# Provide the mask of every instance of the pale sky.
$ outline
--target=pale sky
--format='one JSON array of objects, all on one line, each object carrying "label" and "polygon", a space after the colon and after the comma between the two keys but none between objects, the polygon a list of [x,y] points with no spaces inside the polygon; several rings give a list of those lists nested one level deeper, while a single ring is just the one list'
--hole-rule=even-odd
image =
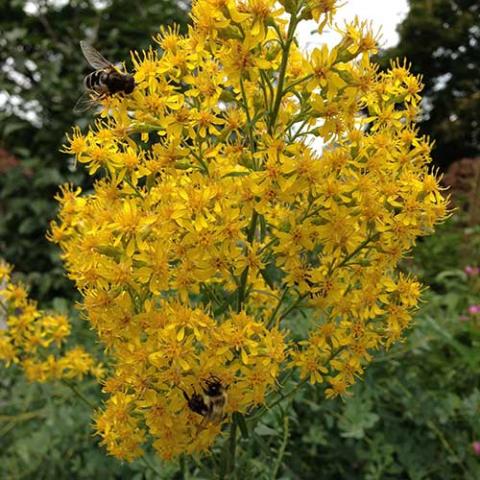
[{"label": "pale sky", "polygon": [[[352,20],[356,15],[361,20],[371,20],[375,31],[381,28],[382,35],[380,47],[387,47],[394,46],[398,41],[398,36],[395,30],[397,25],[404,19],[408,11],[408,4],[407,0],[343,0],[344,6],[339,9],[335,19],[336,23],[343,25],[345,20]],[[301,46],[310,50],[316,45],[323,43],[327,43],[333,46],[338,42],[339,36],[334,32],[329,32],[322,34],[322,38],[318,35],[312,35],[311,31],[315,29],[315,23],[312,21],[300,23],[297,37]]]}]

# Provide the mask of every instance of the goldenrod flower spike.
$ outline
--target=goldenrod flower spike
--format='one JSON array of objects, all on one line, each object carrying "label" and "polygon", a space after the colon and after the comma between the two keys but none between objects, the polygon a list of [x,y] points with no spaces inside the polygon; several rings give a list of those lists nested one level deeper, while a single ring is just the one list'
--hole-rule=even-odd
[{"label": "goldenrod flower spike", "polygon": [[[235,421],[232,412],[246,414],[267,402],[285,372],[295,368],[303,381],[327,384],[326,396],[345,395],[378,349],[391,346],[408,326],[421,290],[416,279],[397,274],[397,264],[419,236],[427,234],[448,213],[435,176],[428,173],[431,145],[416,129],[421,81],[410,73],[407,63],[393,63],[391,70],[381,73],[369,58],[376,50],[376,36],[366,22],[357,21],[340,29],[342,40],[333,49],[324,45],[307,55],[301,52],[294,38],[297,25],[313,17],[319,33],[332,22],[339,3],[330,0],[231,0],[195,0],[192,7],[192,25],[183,37],[176,28],[163,29],[155,39],[160,48],[132,54],[136,87],[130,96],[107,98],[99,119],[84,133],[74,130],[65,149],[93,174],[104,173],[92,192],[85,195],[68,186],[59,194],[60,212],[49,237],[61,246],[68,272],[83,296],[83,310],[114,361],[104,388],[109,397],[97,418],[97,429],[111,454],[130,460],[142,454],[142,445],[149,438],[162,458],[208,450],[221,430],[221,424],[206,422],[199,411],[192,411],[181,391],[201,392],[202,379],[216,376],[228,389],[225,422]],[[305,313],[307,327],[296,328],[299,310]],[[290,340],[289,331],[295,332],[296,343]]]}]

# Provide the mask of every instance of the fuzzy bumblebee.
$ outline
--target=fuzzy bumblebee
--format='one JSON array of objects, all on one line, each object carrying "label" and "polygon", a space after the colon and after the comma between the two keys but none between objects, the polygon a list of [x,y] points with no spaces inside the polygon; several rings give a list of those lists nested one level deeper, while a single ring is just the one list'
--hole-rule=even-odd
[{"label": "fuzzy bumblebee", "polygon": [[227,391],[228,387],[224,386],[219,378],[215,376],[211,376],[211,377],[203,381],[205,383],[201,386],[203,393],[199,393],[194,390],[192,395],[190,397],[183,389],[182,391],[190,409],[194,412],[204,417],[205,420],[217,424],[221,422],[225,417],[225,408],[228,400]]}]

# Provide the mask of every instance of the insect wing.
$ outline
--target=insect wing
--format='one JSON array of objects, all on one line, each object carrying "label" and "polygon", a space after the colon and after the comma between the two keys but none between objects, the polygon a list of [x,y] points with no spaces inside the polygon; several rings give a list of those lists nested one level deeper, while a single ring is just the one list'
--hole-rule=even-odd
[{"label": "insect wing", "polygon": [[94,69],[98,70],[106,68],[114,68],[112,64],[107,60],[92,46],[81,40],[80,45],[83,53],[88,62]]},{"label": "insect wing", "polygon": [[73,108],[73,112],[76,113],[82,113],[90,109],[91,108],[96,105],[96,101],[92,98],[90,92],[84,92],[78,99],[75,104]]}]

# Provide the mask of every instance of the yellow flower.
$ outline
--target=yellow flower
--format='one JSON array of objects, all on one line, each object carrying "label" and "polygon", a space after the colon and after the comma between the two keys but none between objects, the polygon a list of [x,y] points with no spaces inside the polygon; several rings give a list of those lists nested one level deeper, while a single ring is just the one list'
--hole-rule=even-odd
[{"label": "yellow flower", "polygon": [[320,48],[315,48],[311,54],[310,67],[312,76],[312,80],[307,83],[307,87],[312,90],[319,86],[323,88],[328,87],[328,91],[334,93],[344,86],[345,86],[345,82],[333,67],[335,66],[337,59],[337,52],[335,49],[329,50],[328,45],[324,45]]}]

